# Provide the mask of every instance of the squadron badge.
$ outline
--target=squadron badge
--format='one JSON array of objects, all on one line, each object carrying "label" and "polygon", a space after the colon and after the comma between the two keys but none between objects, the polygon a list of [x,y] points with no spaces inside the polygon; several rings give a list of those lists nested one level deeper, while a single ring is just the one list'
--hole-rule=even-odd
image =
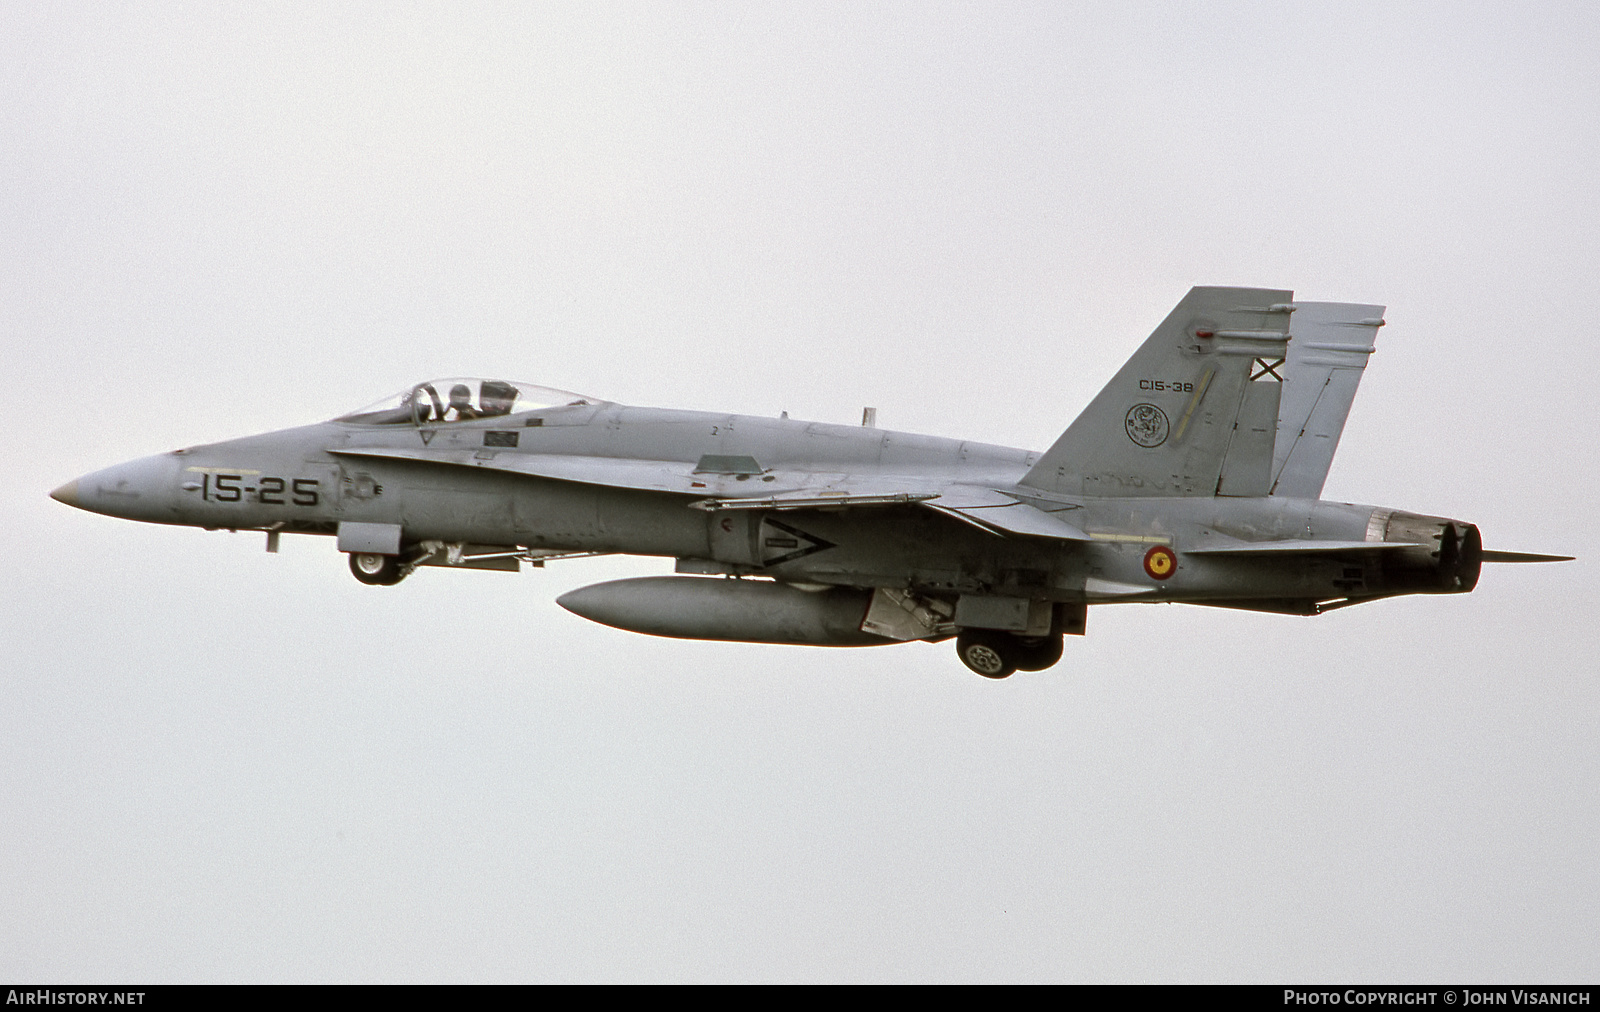
[{"label": "squadron badge", "polygon": [[1139,446],[1147,448],[1154,448],[1165,442],[1169,433],[1169,421],[1164,412],[1157,406],[1142,402],[1130,408],[1125,419],[1125,428],[1130,439]]}]

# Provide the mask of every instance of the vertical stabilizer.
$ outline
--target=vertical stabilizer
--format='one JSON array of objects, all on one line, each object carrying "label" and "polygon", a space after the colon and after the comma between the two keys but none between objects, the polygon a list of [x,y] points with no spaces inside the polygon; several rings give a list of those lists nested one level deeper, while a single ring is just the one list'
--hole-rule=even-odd
[{"label": "vertical stabilizer", "polygon": [[1292,298],[1291,291],[1247,288],[1195,287],[1022,480],[1023,484],[1063,493],[1102,496],[1161,496],[1266,495],[1270,486]]},{"label": "vertical stabilizer", "polygon": [[1374,350],[1385,307],[1377,305],[1296,302],[1278,421],[1278,437],[1272,465],[1272,495],[1319,499],[1366,364]]}]

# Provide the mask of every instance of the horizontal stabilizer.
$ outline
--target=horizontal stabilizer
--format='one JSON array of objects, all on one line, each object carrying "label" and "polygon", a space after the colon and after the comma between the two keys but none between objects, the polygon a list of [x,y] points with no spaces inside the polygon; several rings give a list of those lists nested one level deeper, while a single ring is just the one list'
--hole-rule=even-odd
[{"label": "horizontal stabilizer", "polygon": [[1343,541],[1329,540],[1297,539],[1259,542],[1234,542],[1197,548],[1182,548],[1183,554],[1232,556],[1294,553],[1298,554],[1418,548],[1418,543],[1409,542]]},{"label": "horizontal stabilizer", "polygon": [[[1184,554],[1199,555],[1237,556],[1288,553],[1319,553],[1418,548],[1421,542],[1348,541],[1299,539],[1261,542],[1233,542],[1196,548],[1183,548]],[[1541,554],[1483,550],[1478,558],[1485,563],[1528,563],[1574,561],[1576,557]]]},{"label": "horizontal stabilizer", "polygon": [[1501,551],[1490,551],[1486,550],[1481,553],[1481,561],[1487,563],[1525,563],[1574,561],[1575,557]]}]

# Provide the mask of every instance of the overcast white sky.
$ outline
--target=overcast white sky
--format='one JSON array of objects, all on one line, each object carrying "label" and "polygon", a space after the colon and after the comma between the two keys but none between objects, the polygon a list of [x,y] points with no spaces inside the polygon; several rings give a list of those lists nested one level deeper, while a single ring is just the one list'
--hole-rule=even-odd
[{"label": "overcast white sky", "polygon": [[[1594,616],[1600,227],[1600,16],[1592,4],[1056,4],[74,5],[0,0],[0,362],[12,434],[0,451],[0,977],[21,981],[1128,980],[1572,981],[1600,978],[1600,636]],[[146,526],[85,514],[45,498],[63,480],[134,456],[326,418],[432,375],[500,374],[628,402],[854,422],[872,404],[883,426],[1044,449],[1192,284],[1287,286],[1306,299],[1385,302],[1389,316],[1325,494],[1478,522],[1490,548],[1579,554],[1569,565],[1490,567],[1472,596],[1404,599],[1306,620],[1157,605],[1098,608],[1059,668],[991,684],[961,668],[949,644],[837,650],[690,643],[635,636],[583,622],[552,603],[566,588],[667,568],[659,560],[591,559],[518,575],[427,571],[393,589],[357,585],[328,539],[291,538],[271,557],[259,537]]]}]

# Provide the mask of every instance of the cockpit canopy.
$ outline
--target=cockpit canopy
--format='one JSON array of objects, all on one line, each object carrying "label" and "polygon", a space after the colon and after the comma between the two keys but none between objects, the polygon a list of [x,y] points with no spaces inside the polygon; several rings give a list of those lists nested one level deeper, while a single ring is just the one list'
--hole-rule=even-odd
[{"label": "cockpit canopy", "polygon": [[597,399],[570,392],[531,384],[479,378],[447,378],[424,382],[358,411],[339,417],[335,421],[368,425],[436,425],[513,415],[547,408],[601,403]]}]

